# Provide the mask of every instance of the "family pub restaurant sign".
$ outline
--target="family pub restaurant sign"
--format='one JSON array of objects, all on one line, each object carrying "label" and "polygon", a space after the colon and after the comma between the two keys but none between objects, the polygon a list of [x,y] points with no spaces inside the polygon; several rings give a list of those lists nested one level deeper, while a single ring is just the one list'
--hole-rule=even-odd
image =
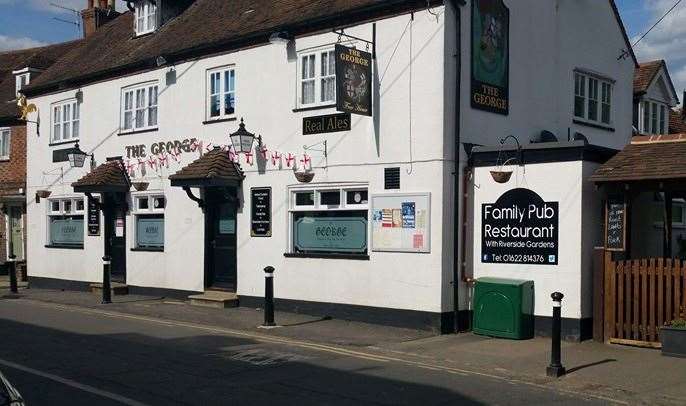
[{"label": "family pub restaurant sign", "polygon": [[338,111],[361,115],[372,116],[372,56],[370,53],[337,44],[335,45],[336,75],[336,106]]},{"label": "family pub restaurant sign", "polygon": [[545,202],[538,194],[531,190],[522,188],[516,188],[505,193],[494,203],[486,203],[482,205],[482,252],[481,259],[483,263],[495,263],[545,265],[558,265],[559,231],[559,202]]},{"label": "family pub restaurant sign", "polygon": [[471,29],[471,104],[472,108],[504,115],[509,114],[509,10],[504,4],[502,0],[472,0]]}]

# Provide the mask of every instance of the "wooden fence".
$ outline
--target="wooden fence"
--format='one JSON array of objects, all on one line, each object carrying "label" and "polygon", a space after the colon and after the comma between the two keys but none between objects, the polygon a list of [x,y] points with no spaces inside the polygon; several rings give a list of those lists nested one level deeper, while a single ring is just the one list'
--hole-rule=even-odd
[{"label": "wooden fence", "polygon": [[660,326],[670,321],[684,316],[686,309],[686,260],[657,258],[620,261],[612,261],[608,259],[605,263],[604,300],[605,305],[604,318],[605,324],[604,328],[605,340],[610,342],[643,343],[659,343]]}]

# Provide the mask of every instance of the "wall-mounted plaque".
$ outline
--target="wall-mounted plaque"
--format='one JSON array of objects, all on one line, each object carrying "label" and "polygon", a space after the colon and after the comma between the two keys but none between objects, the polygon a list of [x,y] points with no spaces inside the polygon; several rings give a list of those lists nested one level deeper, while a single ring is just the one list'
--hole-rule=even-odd
[{"label": "wall-mounted plaque", "polygon": [[626,203],[622,196],[609,197],[606,204],[605,239],[605,246],[608,251],[624,251],[626,242]]},{"label": "wall-mounted plaque", "polygon": [[339,113],[341,114],[324,115],[320,116],[308,117],[303,117],[303,135],[308,135],[326,133],[345,131],[351,131],[351,117],[350,113]]},{"label": "wall-mounted plaque", "polygon": [[370,53],[336,44],[335,48],[336,68],[336,106],[338,111],[370,116],[372,115],[372,57]]},{"label": "wall-mounted plaque", "polygon": [[473,108],[505,115],[509,114],[509,10],[501,0],[472,0],[471,37],[471,104]]},{"label": "wall-mounted plaque", "polygon": [[558,265],[559,238],[559,202],[546,202],[534,191],[522,188],[517,188],[509,191],[500,196],[496,202],[483,204],[481,217],[482,225],[482,231],[481,240],[482,248],[481,263],[521,264],[534,265]]},{"label": "wall-mounted plaque", "polygon": [[88,236],[100,236],[100,218],[99,199],[96,197],[92,197],[88,199],[88,210],[87,214],[88,220]]},{"label": "wall-mounted plaque", "polygon": [[271,237],[272,233],[271,226],[271,188],[265,187],[267,188],[251,188],[251,236],[256,237]]}]

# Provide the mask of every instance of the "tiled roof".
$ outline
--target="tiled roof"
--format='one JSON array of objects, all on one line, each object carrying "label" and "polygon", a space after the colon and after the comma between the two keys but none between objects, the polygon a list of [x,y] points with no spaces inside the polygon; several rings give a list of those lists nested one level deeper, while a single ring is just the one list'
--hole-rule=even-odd
[{"label": "tiled roof", "polygon": [[120,160],[113,160],[104,163],[92,170],[82,178],[71,184],[76,192],[91,192],[120,191],[125,192],[130,189],[130,180]]},{"label": "tiled roof", "polygon": [[300,35],[329,30],[335,26],[343,26],[412,10],[426,9],[428,5],[434,6],[443,2],[434,0],[373,0],[197,0],[177,17],[169,21],[154,33],[134,38],[132,13],[127,11],[96,31],[28,87],[29,95],[59,89],[60,82],[72,86],[106,78],[115,77],[157,67],[155,62],[158,56],[163,56],[170,64],[204,55],[235,50],[259,44],[266,44],[271,34],[277,31],[285,31],[292,35]]},{"label": "tiled roof", "polygon": [[681,179],[686,178],[686,134],[681,135],[643,136],[634,137],[631,143],[604,164],[600,166],[589,180],[596,182],[626,182],[648,180],[658,180]]},{"label": "tiled roof", "polygon": [[639,64],[639,67],[635,70],[634,79],[634,93],[642,93],[646,92],[648,88],[659,71],[661,67],[665,64],[664,60],[657,60]]},{"label": "tiled roof", "polygon": [[219,147],[216,147],[175,174],[169,177],[173,186],[208,186],[235,185],[239,183],[243,180],[244,176],[240,167],[238,164],[230,160],[228,154]]},{"label": "tiled roof", "polygon": [[[0,52],[0,118],[16,118],[19,114],[18,109],[15,103],[6,103],[15,99],[15,79],[12,71],[28,67],[39,69],[47,69],[58,59],[67,52],[81,42],[79,41],[72,41],[59,44],[14,51]],[[37,79],[40,75],[35,75],[32,79]]]},{"label": "tiled roof", "polygon": [[686,133],[686,117],[683,116],[682,109],[678,109],[674,110],[670,110],[669,121],[669,134],[679,134]]}]

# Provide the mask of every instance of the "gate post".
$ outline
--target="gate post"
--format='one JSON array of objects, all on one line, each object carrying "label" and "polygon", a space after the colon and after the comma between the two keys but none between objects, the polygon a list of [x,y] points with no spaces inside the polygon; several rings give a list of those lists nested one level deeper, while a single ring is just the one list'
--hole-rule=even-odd
[{"label": "gate post", "polygon": [[595,247],[593,255],[593,327],[593,340],[599,342],[604,342],[605,308],[605,255],[606,251],[604,247]]},{"label": "gate post", "polygon": [[604,303],[603,310],[604,326],[603,341],[608,343],[612,336],[615,326],[614,314],[615,310],[614,296],[613,275],[615,271],[615,265],[612,259],[612,252],[605,250],[604,255]]}]

